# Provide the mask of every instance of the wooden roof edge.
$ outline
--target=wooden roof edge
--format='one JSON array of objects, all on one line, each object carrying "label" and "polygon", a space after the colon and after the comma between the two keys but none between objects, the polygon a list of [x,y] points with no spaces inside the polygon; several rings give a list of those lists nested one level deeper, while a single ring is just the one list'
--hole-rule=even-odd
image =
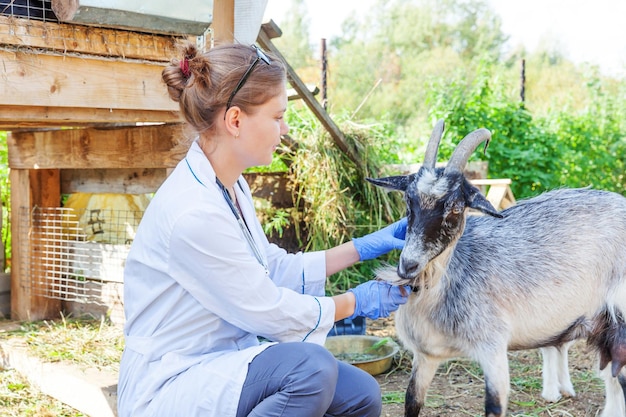
[{"label": "wooden roof edge", "polygon": [[195,42],[196,37],[187,35],[173,35],[155,34],[118,29],[102,28],[91,26],[63,23],[46,22],[10,16],[0,15],[0,46],[28,47],[33,49],[48,50],[65,53],[70,52],[91,55],[147,60],[152,61],[167,62],[173,57],[179,55],[176,44],[180,40],[191,40]]}]

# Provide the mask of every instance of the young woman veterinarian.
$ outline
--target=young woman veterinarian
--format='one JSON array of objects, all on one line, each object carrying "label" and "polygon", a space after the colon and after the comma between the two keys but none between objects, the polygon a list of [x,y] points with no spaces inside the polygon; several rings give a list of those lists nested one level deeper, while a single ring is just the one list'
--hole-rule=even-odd
[{"label": "young woman veterinarian", "polygon": [[320,416],[379,417],[381,410],[381,390],[373,377],[358,368],[336,360],[322,345],[335,320],[362,315],[374,319],[387,316],[407,300],[405,289],[372,280],[333,297],[324,296],[326,277],[362,260],[371,259],[404,246],[406,219],[326,251],[290,254],[268,241],[254,211],[250,189],[241,174],[248,167],[270,164],[273,153],[288,129],[283,117],[287,106],[285,64],[254,46],[221,45],[202,53],[192,44],[186,44],[181,59],[174,60],[161,73],[171,98],[179,104],[182,117],[197,135],[188,152],[156,193],[143,217],[125,265],[125,344],[118,385],[118,411],[120,417],[161,416],[165,417]]}]

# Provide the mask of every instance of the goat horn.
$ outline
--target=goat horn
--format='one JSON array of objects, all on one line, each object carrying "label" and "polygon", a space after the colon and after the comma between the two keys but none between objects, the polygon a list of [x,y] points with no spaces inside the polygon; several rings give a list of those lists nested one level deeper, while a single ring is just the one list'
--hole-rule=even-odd
[{"label": "goat horn", "polygon": [[437,155],[439,144],[443,134],[444,128],[444,120],[440,119],[436,123],[428,143],[424,159],[423,166],[427,168],[434,168],[436,163]]},{"label": "goat horn", "polygon": [[449,172],[453,170],[463,171],[470,156],[475,150],[479,144],[486,140],[484,150],[485,152],[491,138],[491,133],[488,129],[481,128],[469,134],[457,145],[445,169],[445,172]]}]

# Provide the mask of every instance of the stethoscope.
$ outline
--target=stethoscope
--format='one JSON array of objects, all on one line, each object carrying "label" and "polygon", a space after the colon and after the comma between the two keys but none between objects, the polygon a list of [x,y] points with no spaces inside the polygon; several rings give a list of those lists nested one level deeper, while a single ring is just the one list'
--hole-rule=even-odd
[{"label": "stethoscope", "polygon": [[[269,268],[253,238],[252,235],[239,210],[232,200],[231,196],[226,188],[216,176],[216,183],[222,192],[223,196],[231,210],[237,221],[257,260],[261,264],[265,270],[266,274],[269,274]],[[206,185],[198,178],[188,162],[187,158],[184,159],[190,171],[194,177],[200,184],[206,188]],[[238,179],[237,184],[243,192],[243,188]]]}]

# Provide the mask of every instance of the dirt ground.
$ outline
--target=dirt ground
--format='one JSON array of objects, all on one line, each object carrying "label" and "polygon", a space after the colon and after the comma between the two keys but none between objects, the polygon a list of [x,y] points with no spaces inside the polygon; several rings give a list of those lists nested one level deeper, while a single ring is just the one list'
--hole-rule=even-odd
[{"label": "dirt ground", "polygon": [[[538,416],[542,417],[555,416],[590,417],[599,415],[604,401],[604,388],[601,380],[596,377],[595,361],[591,352],[587,350],[586,343],[582,341],[577,343],[570,349],[569,356],[570,373],[577,396],[573,398],[564,398],[556,403],[550,403],[541,398],[541,356],[538,350],[509,352],[511,381],[511,394],[509,400],[508,415],[523,417]],[[429,389],[425,406],[419,417],[433,417],[446,416],[451,417],[484,416],[484,382],[479,365],[469,360],[460,358],[442,364]],[[408,382],[411,364],[411,354],[401,346],[400,352],[395,358],[390,372],[376,376],[382,388],[384,403],[382,417],[404,417],[404,396]],[[392,314],[390,318],[367,322],[366,333],[372,335],[383,337],[391,337],[398,342]]]}]

